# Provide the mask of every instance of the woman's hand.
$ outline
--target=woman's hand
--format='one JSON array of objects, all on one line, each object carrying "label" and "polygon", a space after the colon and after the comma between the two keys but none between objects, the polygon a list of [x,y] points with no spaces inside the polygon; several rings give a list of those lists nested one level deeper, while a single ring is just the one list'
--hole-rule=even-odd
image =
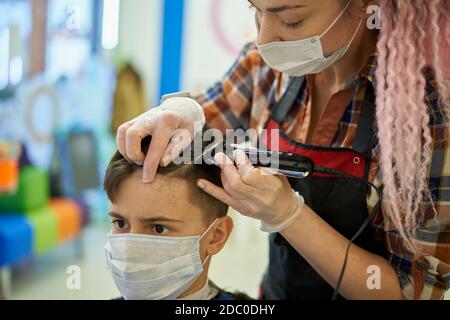
[{"label": "woman's hand", "polygon": [[198,186],[207,193],[228,205],[243,215],[259,220],[268,225],[277,225],[283,222],[295,211],[298,206],[298,199],[295,194],[286,177],[277,176],[269,173],[263,169],[255,168],[243,151],[239,150],[234,152],[234,160],[236,164],[223,153],[217,154],[215,158],[216,164],[221,168],[222,172],[221,176],[224,188],[221,188],[205,180],[199,180]]},{"label": "woman's hand", "polygon": [[[117,135],[117,144],[119,152],[129,161],[143,166],[144,175],[143,178],[144,183],[149,183],[153,181],[159,166],[167,166],[181,154],[183,150],[189,146],[194,138],[195,134],[202,129],[205,123],[205,117],[201,107],[194,99],[178,97],[169,99],[162,104],[159,108],[155,108],[134,119],[120,126]],[[141,150],[141,141],[148,136],[152,136],[152,141],[146,157]]]}]

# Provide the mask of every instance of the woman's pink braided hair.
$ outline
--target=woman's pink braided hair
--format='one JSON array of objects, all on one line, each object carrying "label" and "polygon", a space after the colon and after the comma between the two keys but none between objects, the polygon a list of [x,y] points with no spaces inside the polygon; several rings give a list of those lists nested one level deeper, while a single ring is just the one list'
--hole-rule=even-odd
[{"label": "woman's pink braided hair", "polygon": [[426,92],[426,82],[423,71],[427,68],[431,68],[440,96],[440,109],[445,114],[445,122],[450,115],[450,0],[380,0],[381,18],[381,29],[377,49],[379,57],[377,72],[377,124],[381,155],[381,169],[383,180],[383,207],[385,215],[399,233],[407,250],[414,254],[420,250],[414,240],[417,228],[423,221],[424,209],[433,204],[428,181],[434,141],[430,127],[430,112],[425,100]]}]

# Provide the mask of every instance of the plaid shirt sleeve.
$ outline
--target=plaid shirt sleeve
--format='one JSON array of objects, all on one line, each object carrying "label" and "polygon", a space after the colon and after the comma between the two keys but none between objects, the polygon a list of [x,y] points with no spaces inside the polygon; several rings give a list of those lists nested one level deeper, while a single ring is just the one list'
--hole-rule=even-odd
[{"label": "plaid shirt sleeve", "polygon": [[450,148],[448,136],[449,130],[449,123],[443,112],[443,107],[440,103],[437,88],[430,69],[426,72],[427,84],[427,90],[426,101],[430,111],[430,126],[434,143],[432,162],[429,177],[429,185],[433,205],[429,205],[425,213],[425,220],[417,232],[416,243],[423,253],[414,259],[409,273],[405,274],[403,285],[405,296],[414,299],[443,299],[446,293],[450,288]]},{"label": "plaid shirt sleeve", "polygon": [[[388,254],[388,260],[398,275],[405,299],[412,300],[438,300],[443,299],[450,288],[450,148],[448,136],[449,123],[443,115],[442,108],[439,102],[436,85],[429,72],[425,75],[428,80],[426,102],[429,107],[430,119],[430,126],[434,144],[433,149],[432,162],[428,179],[432,201],[427,204],[425,209],[424,220],[417,231],[414,241],[421,253],[415,256],[408,254],[402,243],[399,233],[395,230],[387,216],[383,216],[381,211],[374,224],[379,229],[376,233],[378,238],[382,233],[386,243]],[[374,183],[379,186],[383,185],[379,167],[379,145],[374,152],[374,162],[371,174],[376,175]],[[370,199],[369,207],[374,205],[376,199]]]}]

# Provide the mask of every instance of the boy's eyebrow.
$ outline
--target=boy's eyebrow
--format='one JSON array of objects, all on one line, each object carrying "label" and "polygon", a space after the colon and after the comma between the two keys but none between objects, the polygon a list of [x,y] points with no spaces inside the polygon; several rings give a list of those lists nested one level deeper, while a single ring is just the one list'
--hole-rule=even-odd
[{"label": "boy's eyebrow", "polygon": [[120,220],[125,220],[125,218],[118,213],[116,212],[111,211],[113,212],[109,212],[108,215],[113,218],[122,219]]},{"label": "boy's eyebrow", "polygon": [[166,218],[168,217],[158,216],[160,217],[143,218],[142,217],[141,222],[145,223],[149,223],[166,222],[172,222],[179,223],[184,221],[174,219]]},{"label": "boy's eyebrow", "polygon": [[[184,221],[173,219],[171,219],[167,217],[161,216],[157,216],[159,217],[144,218],[140,219],[142,223],[147,223],[166,222],[172,222],[179,223]],[[112,212],[114,211],[108,213],[110,217],[122,220],[126,220],[123,216],[116,212]]]}]

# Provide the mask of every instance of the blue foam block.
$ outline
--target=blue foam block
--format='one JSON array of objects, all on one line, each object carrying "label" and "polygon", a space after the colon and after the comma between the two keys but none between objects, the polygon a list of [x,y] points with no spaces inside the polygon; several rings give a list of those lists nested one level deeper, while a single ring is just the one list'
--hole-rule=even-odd
[{"label": "blue foam block", "polygon": [[27,222],[26,218],[20,216],[14,215],[0,214],[0,267],[12,266],[18,263],[23,259],[31,255],[32,253],[32,243],[33,233],[31,225]]}]

